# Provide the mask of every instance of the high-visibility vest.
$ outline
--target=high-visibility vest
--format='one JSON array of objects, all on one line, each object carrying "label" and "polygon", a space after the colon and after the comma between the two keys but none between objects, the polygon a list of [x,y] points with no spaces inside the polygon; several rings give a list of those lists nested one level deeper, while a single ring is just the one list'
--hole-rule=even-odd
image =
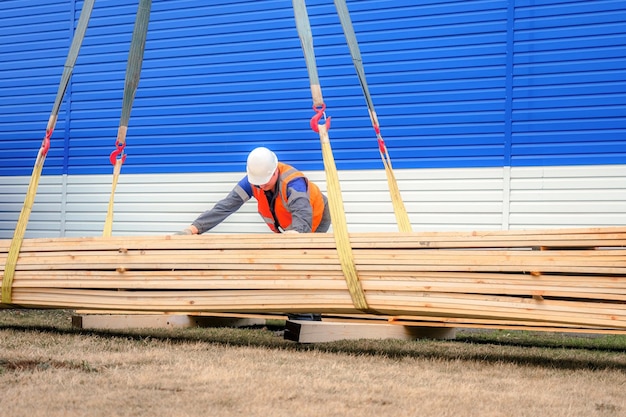
[{"label": "high-visibility vest", "polygon": [[[284,230],[290,227],[292,220],[292,215],[288,208],[287,193],[287,187],[290,181],[297,178],[304,178],[307,183],[307,192],[312,208],[312,232],[315,232],[321,221],[325,209],[323,196],[317,185],[307,179],[302,172],[287,164],[278,163],[279,176],[277,182],[277,194],[274,199],[274,212],[279,227]],[[264,191],[260,187],[252,186],[253,194],[258,203],[257,210],[264,220],[270,229],[276,233],[280,233],[280,231],[276,226],[274,217],[270,208],[270,202],[268,201]]]}]

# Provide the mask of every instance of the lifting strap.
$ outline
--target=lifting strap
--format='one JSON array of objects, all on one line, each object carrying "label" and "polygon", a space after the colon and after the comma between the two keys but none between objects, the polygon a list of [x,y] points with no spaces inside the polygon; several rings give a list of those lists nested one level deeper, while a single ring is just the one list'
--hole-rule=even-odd
[{"label": "lifting strap", "polygon": [[110,161],[114,168],[113,172],[112,189],[110,196],[105,224],[103,230],[103,237],[110,237],[112,232],[114,197],[115,192],[121,170],[121,166],[125,162],[126,156],[124,149],[126,145],[126,137],[132,106],[139,82],[143,60],[148,27],[150,16],[152,0],[140,0],[137,11],[136,18],[129,51],[126,70],[122,109],[115,146],[117,148],[110,154]]},{"label": "lifting strap", "polygon": [[363,311],[369,310],[365,295],[357,273],[348,233],[339,181],[328,133],[330,118],[323,124],[318,124],[325,110],[314,54],[312,35],[306,7],[304,0],[292,0],[297,28],[307,67],[313,101],[313,108],[316,114],[311,121],[311,127],[319,133],[321,144],[327,182],[328,200],[336,245],[340,262],[355,309]]},{"label": "lifting strap", "polygon": [[95,0],[85,0],[81,12],[64,67],[56,97],[46,128],[46,133],[36,159],[24,203],[14,233],[7,257],[2,282],[1,303],[6,304],[12,303],[12,286],[15,271],[26,228],[34,202],[44,162],[50,147],[50,140],[56,125],[61,104],[71,77],[77,57],[79,53],[90,18]]},{"label": "lifting strap", "polygon": [[370,119],[378,140],[379,150],[386,174],[390,193],[398,227],[400,232],[411,232],[412,228],[392,169],[391,160],[384,141],[380,132],[380,128],[372,99],[368,88],[361,56],[356,36],[354,31],[353,26],[345,0],[334,0],[335,5],[350,51],[353,62],[368,108]]}]

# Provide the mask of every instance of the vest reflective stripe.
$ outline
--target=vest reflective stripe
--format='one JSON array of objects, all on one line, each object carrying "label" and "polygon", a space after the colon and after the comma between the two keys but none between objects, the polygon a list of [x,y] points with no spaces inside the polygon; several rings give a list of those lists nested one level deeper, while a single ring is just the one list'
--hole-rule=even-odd
[{"label": "vest reflective stripe", "polygon": [[[321,221],[324,211],[324,203],[322,194],[317,185],[309,181],[301,172],[286,164],[278,163],[279,174],[278,183],[279,185],[278,194],[275,199],[274,206],[274,212],[279,223],[280,228],[285,229],[290,228],[292,221],[292,216],[288,209],[287,192],[287,186],[290,181],[296,178],[303,178],[307,183],[307,194],[312,207],[312,232],[315,232]],[[253,194],[258,203],[257,208],[259,213],[270,229],[277,233],[281,232],[274,226],[274,219],[267,199],[263,190],[258,187],[252,186]]]}]

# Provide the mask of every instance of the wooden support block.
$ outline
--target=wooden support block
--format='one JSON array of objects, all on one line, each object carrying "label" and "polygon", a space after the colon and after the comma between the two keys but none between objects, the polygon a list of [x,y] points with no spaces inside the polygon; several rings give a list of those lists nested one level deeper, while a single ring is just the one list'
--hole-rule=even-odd
[{"label": "wooden support block", "polygon": [[259,318],[197,316],[181,314],[87,314],[83,315],[73,315],[72,322],[73,327],[87,329],[118,329],[141,328],[169,328],[192,327],[238,327],[261,326],[266,325],[266,320]]},{"label": "wooden support block", "polygon": [[72,316],[72,326],[76,328],[89,329],[114,329],[145,328],[163,328],[186,327],[196,327],[195,318],[187,315],[153,314],[88,314],[86,315],[76,315]]},{"label": "wooden support block", "polygon": [[421,338],[442,339],[454,339],[456,335],[456,329],[443,327],[426,327],[406,326],[390,324],[356,323],[305,321],[295,321],[287,320],[285,328],[284,338],[301,343],[316,343],[343,340],[372,339],[393,339],[412,340]]}]

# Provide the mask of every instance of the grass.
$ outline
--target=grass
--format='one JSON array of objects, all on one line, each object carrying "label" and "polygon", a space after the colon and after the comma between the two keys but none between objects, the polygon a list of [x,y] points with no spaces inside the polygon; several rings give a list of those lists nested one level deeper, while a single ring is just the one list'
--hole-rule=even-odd
[{"label": "grass", "polygon": [[459,329],[456,340],[356,340],[304,345],[288,341],[277,335],[281,321],[268,328],[231,329],[220,328],[131,329],[122,331],[87,331],[71,327],[71,310],[0,310],[0,388],[4,413],[13,416],[162,416],[222,415],[265,416],[335,416],[359,414],[363,417],[386,415],[405,416],[419,415],[428,416],[620,416],[626,412],[626,336],[594,336],[516,331],[476,331]]}]

